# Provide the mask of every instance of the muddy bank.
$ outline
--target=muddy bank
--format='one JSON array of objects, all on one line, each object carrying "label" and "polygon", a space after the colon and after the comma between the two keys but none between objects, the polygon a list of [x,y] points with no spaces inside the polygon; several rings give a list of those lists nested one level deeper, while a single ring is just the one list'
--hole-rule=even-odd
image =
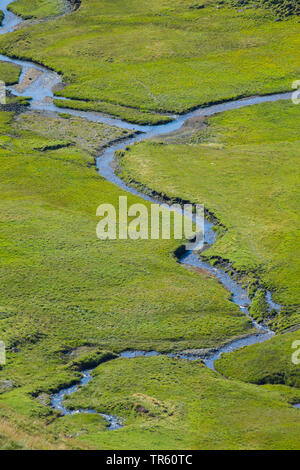
[{"label": "muddy bank", "polygon": [[[101,122],[132,130],[131,136],[112,143],[97,157],[97,166],[100,174],[109,181],[124,190],[156,204],[162,203],[167,207],[173,204],[186,204],[190,202],[177,198],[170,198],[166,195],[144,187],[132,179],[127,183],[121,180],[118,175],[118,166],[114,158],[115,151],[124,151],[127,146],[148,138],[155,138],[162,135],[169,136],[173,132],[189,133],[194,131],[198,126],[205,126],[205,117],[224,111],[281,99],[290,99],[290,93],[240,99],[236,97],[234,101],[224,100],[207,106],[204,104],[200,107],[192,107],[193,111],[181,115],[172,122],[155,126],[139,126],[131,125],[119,119],[113,119],[97,113],[66,109],[67,113],[96,122]],[[188,251],[182,246],[177,249],[175,255],[180,263],[186,266],[202,270],[216,278],[231,294],[231,299],[249,319],[249,327],[256,328],[256,333],[233,340],[219,348],[186,350],[179,353],[166,353],[167,356],[180,359],[197,360],[201,359],[209,368],[214,369],[214,364],[221,354],[233,351],[242,347],[263,342],[274,336],[273,332],[264,325],[259,325],[250,318],[248,308],[251,303],[247,290],[242,288],[238,281],[238,274],[226,272],[224,268],[225,259],[218,263],[210,264],[210,259],[201,259],[198,252]],[[7,60],[22,67],[20,82],[15,88],[16,93],[23,97],[25,93],[32,97],[31,108],[62,113],[65,108],[57,108],[52,102],[54,90],[63,85],[61,77],[56,73],[29,61],[23,61],[1,56],[0,60]],[[51,406],[62,414],[89,413],[95,413],[95,410],[68,410],[63,403],[64,397],[73,393],[81,386],[85,386],[92,380],[91,369],[83,369],[80,382],[61,389],[51,397]],[[216,239],[216,233],[223,233],[226,229],[210,211],[205,209],[205,224],[204,243],[207,247],[212,246]],[[10,17],[4,7],[5,16],[1,33],[12,31],[21,20],[14,15]],[[129,351],[121,352],[120,357],[134,357],[143,356],[147,357],[161,355],[155,351]],[[118,429],[122,424],[121,420],[115,416],[102,414],[109,424],[109,430]],[[270,308],[274,305],[271,294],[267,292],[266,298]],[[80,8],[80,2],[71,0],[74,10]],[[7,6],[10,1],[0,1],[0,6]],[[46,397],[40,397],[43,401]]]}]

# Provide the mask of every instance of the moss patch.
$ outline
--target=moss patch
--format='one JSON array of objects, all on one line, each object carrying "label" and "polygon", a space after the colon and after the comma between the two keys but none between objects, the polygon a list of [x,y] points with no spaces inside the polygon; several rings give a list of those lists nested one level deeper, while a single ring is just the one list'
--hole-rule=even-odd
[{"label": "moss patch", "polygon": [[[193,8],[195,2],[191,0],[157,0],[153,1],[143,0],[113,1],[83,0],[80,8],[71,14],[47,23],[37,24],[0,38],[0,49],[2,53],[30,59],[61,72],[67,87],[58,93],[70,99],[68,106],[96,108],[136,122],[157,122],[168,118],[155,116],[150,113],[181,113],[197,106],[248,95],[269,93],[291,89],[292,83],[298,76],[298,61],[299,39],[297,18],[292,18],[284,22],[275,22],[272,11],[259,9],[244,9],[241,13],[237,8],[226,7],[218,8],[218,0],[209,0],[203,3],[204,8]],[[32,9],[34,0],[26,0],[27,8]],[[81,105],[78,100],[87,100]]]}]

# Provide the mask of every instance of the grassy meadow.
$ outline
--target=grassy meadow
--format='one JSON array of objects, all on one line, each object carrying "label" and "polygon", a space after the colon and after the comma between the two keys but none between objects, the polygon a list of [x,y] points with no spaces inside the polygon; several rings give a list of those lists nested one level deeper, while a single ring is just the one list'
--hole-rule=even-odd
[{"label": "grassy meadow", "polygon": [[[7,37],[0,37],[0,51],[5,54],[34,60],[56,70],[62,74],[67,87],[58,93],[70,99],[68,106],[84,109],[97,109],[138,122],[161,122],[157,113],[181,113],[196,106],[248,95],[269,93],[290,90],[292,83],[298,76],[299,25],[296,16],[277,23],[274,10],[249,8],[239,9],[226,4],[221,5],[215,0],[209,0],[196,3],[192,0],[125,0],[112,1],[82,0],[80,8],[72,14],[47,23],[37,24],[17,31]],[[26,16],[28,9],[37,3],[32,0],[24,2],[19,1],[14,4],[14,10]]]},{"label": "grassy meadow", "polygon": [[[280,314],[268,319],[270,326],[278,332],[299,328],[300,319],[299,306],[299,264],[296,254],[299,250],[298,221],[299,196],[297,189],[299,182],[299,129],[298,125],[299,109],[290,102],[282,101],[275,103],[267,103],[220,114],[207,119],[205,128],[188,133],[182,132],[132,146],[120,161],[122,176],[129,182],[133,180],[171,197],[179,197],[204,204],[228,229],[205,254],[212,261],[220,257],[231,261],[235,269],[243,273],[251,291],[257,280],[273,292],[273,299],[283,306]],[[280,335],[264,344],[258,344],[224,356],[217,363],[217,369],[226,376],[257,383],[281,383],[299,387],[300,368],[291,361],[293,341],[300,338],[298,332]]]},{"label": "grassy meadow", "polygon": [[54,99],[54,104],[58,107],[83,111],[90,111],[104,113],[119,118],[128,122],[140,125],[156,125],[166,123],[172,121],[174,118],[170,116],[147,111],[141,111],[135,108],[132,108],[112,103],[105,102],[74,100],[68,100]]},{"label": "grassy meadow", "polygon": [[225,376],[248,382],[259,384],[282,384],[300,388],[300,366],[292,363],[292,354],[296,351],[292,347],[293,341],[300,341],[300,335],[298,331],[279,335],[264,344],[254,345],[229,354],[223,355],[216,363],[217,370]]},{"label": "grassy meadow", "polygon": [[26,416],[22,413],[17,412],[7,405],[0,398],[0,445],[1,451],[6,450],[63,450],[86,449],[89,447],[83,443],[76,442],[76,440],[68,438],[63,432],[50,431],[45,422],[35,418]]},{"label": "grassy meadow", "polygon": [[300,5],[298,0],[227,0],[227,4],[228,3],[237,7],[245,8],[251,7],[255,8],[259,7],[268,8],[272,9],[275,14],[278,15],[278,19],[285,18],[293,15],[300,16]]},{"label": "grassy meadow", "polygon": [[[102,138],[102,146],[127,135],[127,131],[73,118],[44,118],[30,114],[19,118],[11,128],[9,115],[3,114],[5,120],[2,139],[2,230],[3,244],[1,282],[3,308],[9,310],[5,321],[5,338],[10,345],[27,344],[27,333],[38,342],[47,343],[48,327],[56,335],[57,341],[64,345],[85,341],[95,342],[103,347],[120,349],[134,347],[181,350],[188,347],[212,347],[240,334],[249,333],[250,323],[229,300],[229,294],[213,279],[189,271],[177,263],[173,253],[181,242],[172,240],[119,240],[99,241],[96,236],[96,225],[100,219],[95,216],[98,204],[110,202],[118,209],[118,199],[122,192],[99,176],[93,166],[95,153]],[[128,196],[128,206],[139,198]],[[16,314],[20,321],[20,328],[15,324]],[[16,136],[6,136],[15,128]]]},{"label": "grassy meadow", "polygon": [[[290,364],[275,361],[284,350],[290,354],[288,342],[297,337],[296,333],[279,336],[265,345],[258,346],[238,363],[245,369],[243,374],[227,361],[216,364],[224,374],[234,378],[230,381],[206,368],[200,363],[164,358],[113,359],[113,354],[101,353],[104,349],[117,352],[127,348],[170,350],[216,346],[230,338],[251,332],[249,322],[229,300],[229,294],[211,277],[188,270],[176,263],[173,254],[179,241],[99,241],[95,235],[97,205],[103,202],[117,203],[117,198],[122,192],[99,176],[93,166],[94,155],[112,140],[127,136],[126,131],[62,114],[58,116],[28,112],[19,116],[2,112],[1,117],[1,264],[1,337],[8,345],[7,364],[0,371],[0,443],[2,448],[35,448],[162,449],[171,448],[236,449],[297,449],[299,430],[299,411],[290,406],[300,400],[299,390],[277,385],[260,386],[241,382],[298,384],[298,369],[291,370]],[[149,160],[153,180],[168,194],[173,194],[154,173],[160,165],[177,195],[184,196],[177,180],[174,184],[176,150],[190,160],[197,149],[200,162],[203,151],[208,167],[210,151],[223,153],[218,163],[225,162],[224,151],[228,147],[227,159],[242,155],[247,146],[248,155],[255,155],[258,146],[279,142],[282,152],[289,133],[291,145],[296,141],[294,108],[286,102],[240,110],[240,119],[236,122],[234,112],[210,118],[210,127],[193,132],[188,142],[170,145],[147,142],[135,145],[123,157],[122,166],[127,173],[146,171]],[[125,427],[111,433],[100,416],[84,415],[60,417],[47,406],[51,392],[79,380],[81,368],[92,367],[104,361],[94,372],[95,380],[68,399],[68,406],[90,408],[124,417]],[[279,367],[289,380],[280,381],[257,378],[263,369],[260,348],[264,348],[265,370],[275,377]],[[267,116],[273,116],[271,127],[276,125],[277,111],[286,124],[275,134],[266,124]],[[238,127],[242,142],[234,153],[233,121]],[[192,182],[197,172],[190,162],[185,167],[185,179],[191,167],[194,176],[184,187],[194,189]],[[259,121],[259,117],[265,122],[256,133],[249,123]],[[167,154],[173,160],[170,166],[166,165]],[[229,225],[219,208],[218,216]],[[130,202],[140,201],[135,196],[129,196]],[[37,429],[47,423],[42,434]],[[172,178],[167,173],[173,167]],[[248,190],[251,179],[248,171]],[[205,168],[205,179],[210,176]],[[203,190],[198,180],[197,189]],[[181,172],[181,184],[185,183]]]}]

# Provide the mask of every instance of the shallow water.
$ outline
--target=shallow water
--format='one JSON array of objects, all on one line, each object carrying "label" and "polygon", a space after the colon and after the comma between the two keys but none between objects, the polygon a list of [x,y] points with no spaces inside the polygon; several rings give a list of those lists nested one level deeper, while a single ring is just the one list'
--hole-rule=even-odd
[{"label": "shallow water", "polygon": [[[110,147],[97,160],[97,166],[100,174],[108,180],[124,190],[136,195],[145,200],[158,204],[157,199],[144,194],[129,186],[116,175],[111,165],[116,150],[123,149],[127,146],[145,139],[174,131],[180,128],[186,120],[196,116],[208,116],[228,110],[236,109],[261,103],[291,98],[291,93],[285,93],[239,99],[197,109],[184,115],[174,116],[174,120],[170,123],[154,126],[142,126],[130,124],[119,119],[93,112],[79,111],[66,108],[58,108],[50,101],[54,98],[53,87],[62,81],[58,74],[32,62],[9,58],[0,54],[0,61],[7,61],[21,66],[22,70],[19,81],[21,83],[26,72],[33,67],[41,72],[40,76],[35,80],[22,92],[16,92],[13,86],[8,88],[15,94],[19,96],[29,96],[33,98],[30,104],[31,109],[44,111],[65,112],[95,122],[99,122],[141,132],[133,138]],[[221,269],[212,266],[208,263],[200,259],[197,253],[188,250],[178,261],[184,265],[192,266],[204,269],[217,278],[232,295],[232,300],[245,315],[249,316],[248,308],[251,303],[246,290]],[[249,345],[264,342],[274,336],[274,332],[264,326],[259,325],[252,319],[252,324],[257,330],[256,334],[236,340],[206,356],[194,354],[174,353],[164,354],[170,357],[191,360],[202,359],[209,368],[214,369],[214,364],[221,354],[233,351]],[[87,385],[92,379],[91,370],[82,371],[82,378],[80,383],[61,390],[52,396],[51,403],[52,407],[64,415],[69,415],[81,413],[97,413],[91,409],[70,410],[63,405],[64,397],[77,391],[79,387]],[[6,9],[11,0],[0,0],[0,9],[4,12],[5,16],[0,29],[0,34],[10,33],[22,20]],[[162,355],[155,351],[125,351],[120,354],[120,358],[132,358],[141,356],[150,357]],[[205,219],[205,227],[204,240],[207,245],[212,245],[217,238],[211,222]],[[122,425],[122,420],[114,416],[100,413],[108,422],[108,429],[112,430],[119,429]],[[275,308],[278,312],[281,306],[273,302],[271,292],[267,292],[266,298],[270,308]],[[300,405],[293,405],[300,409]]]}]

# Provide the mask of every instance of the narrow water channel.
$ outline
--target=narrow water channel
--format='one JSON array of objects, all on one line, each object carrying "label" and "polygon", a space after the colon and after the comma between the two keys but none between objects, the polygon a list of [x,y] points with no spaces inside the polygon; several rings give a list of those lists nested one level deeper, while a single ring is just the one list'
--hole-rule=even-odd
[{"label": "narrow water channel", "polygon": [[[184,115],[174,116],[174,120],[166,124],[154,126],[145,126],[133,125],[118,119],[92,112],[80,111],[55,107],[52,101],[54,96],[53,87],[62,81],[60,75],[32,62],[14,59],[0,54],[0,61],[7,61],[20,66],[22,70],[19,79],[19,84],[23,81],[25,74],[31,69],[37,69],[41,74],[22,92],[16,91],[13,86],[7,88],[18,96],[28,96],[32,97],[30,105],[31,109],[43,111],[64,112],[95,122],[99,122],[141,132],[135,137],[112,146],[97,158],[97,166],[100,174],[118,187],[143,199],[156,204],[161,204],[158,200],[142,193],[129,186],[115,174],[112,164],[116,150],[121,150],[134,143],[159,135],[177,130],[189,119],[196,116],[209,116],[225,111],[267,102],[291,99],[291,93],[284,93],[240,99],[197,109]],[[196,252],[188,251],[178,260],[181,264],[205,269],[218,279],[232,295],[232,300],[245,315],[249,317],[249,308],[251,302],[245,289],[220,268],[212,266],[207,262],[202,260]],[[167,356],[190,360],[202,359],[208,368],[214,369],[214,364],[221,354],[233,351],[253,344],[265,342],[274,336],[274,332],[251,319],[253,325],[257,330],[256,334],[233,341],[207,356],[192,354],[166,354]],[[65,407],[63,403],[65,397],[72,394],[80,387],[87,385],[92,379],[91,370],[82,371],[82,377],[80,383],[61,390],[52,396],[51,404],[54,409],[65,415],[83,413],[95,413],[94,410],[85,409],[71,410]],[[11,0],[0,0],[0,8],[5,14],[0,30],[0,34],[11,33],[22,20],[6,9]],[[132,358],[140,356],[148,357],[162,355],[155,351],[125,351],[120,354],[119,358]],[[204,240],[207,245],[212,245],[217,238],[211,222],[205,219],[205,227]],[[113,416],[99,413],[107,420],[109,430],[114,430],[122,427],[122,419]],[[266,297],[270,309],[274,308],[279,312],[280,306],[273,302],[271,292],[267,292]],[[294,406],[300,408],[300,404]]]}]

